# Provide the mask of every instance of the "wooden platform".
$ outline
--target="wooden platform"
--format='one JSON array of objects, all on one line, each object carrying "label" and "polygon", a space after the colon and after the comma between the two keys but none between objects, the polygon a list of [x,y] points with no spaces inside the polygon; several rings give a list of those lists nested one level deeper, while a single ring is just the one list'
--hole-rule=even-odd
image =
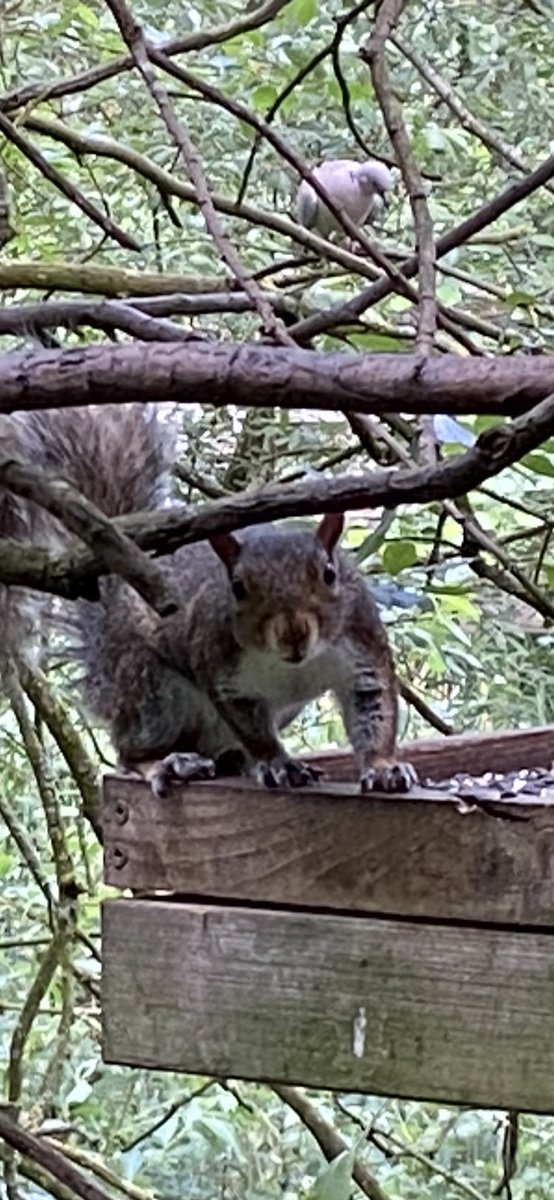
[{"label": "wooden platform", "polygon": [[[146,785],[128,778],[108,777],[104,785],[105,879],[114,886],[133,890],[136,897],[106,901],[103,907],[103,993],[104,1057],[108,1062],[462,1103],[554,1112],[554,794],[517,800],[463,799],[432,788],[416,790],[407,798],[360,797],[354,784],[331,782],[301,792],[263,791],[244,781],[196,785],[156,803]],[[554,728],[478,738],[450,738],[405,749],[423,777],[551,765],[554,754]],[[334,779],[352,777],[352,762],[346,754],[322,756]]]}]

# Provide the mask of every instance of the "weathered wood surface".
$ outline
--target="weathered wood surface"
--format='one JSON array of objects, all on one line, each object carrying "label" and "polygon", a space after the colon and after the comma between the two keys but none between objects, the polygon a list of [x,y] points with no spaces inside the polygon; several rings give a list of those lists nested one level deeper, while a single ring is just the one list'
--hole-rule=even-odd
[{"label": "weathered wood surface", "polygon": [[104,787],[104,833],[105,879],[111,885],[147,891],[163,890],[200,897],[406,916],[539,926],[554,925],[554,807],[532,801],[511,801],[466,811],[440,792],[435,800],[421,798],[421,792],[405,798],[362,797],[353,786],[319,786],[300,792],[259,789],[248,782],[208,783],[177,790],[161,802],[154,799],[147,784],[127,778],[107,777]]},{"label": "weathered wood surface", "polygon": [[362,918],[120,899],[103,905],[103,1053],[106,1061],[146,1067],[450,1102],[554,1113],[554,935],[444,926]]},{"label": "weathered wood surface", "polygon": [[[518,770],[524,767],[550,767],[554,760],[554,724],[523,730],[505,730],[479,734],[468,734],[420,740],[400,746],[400,757],[413,763],[422,779],[426,777],[437,780],[463,771],[477,775],[487,771]],[[349,751],[329,751],[305,757],[323,767],[332,781],[356,781],[356,767]]]}]

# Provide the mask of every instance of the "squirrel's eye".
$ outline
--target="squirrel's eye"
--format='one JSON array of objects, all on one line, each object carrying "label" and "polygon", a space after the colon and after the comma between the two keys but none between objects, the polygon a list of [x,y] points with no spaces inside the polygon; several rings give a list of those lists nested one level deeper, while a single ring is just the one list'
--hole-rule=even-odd
[{"label": "squirrel's eye", "polygon": [[326,584],[330,587],[336,580],[336,571],[331,563],[327,563],[324,569],[323,574],[323,579]]},{"label": "squirrel's eye", "polygon": [[245,599],[246,595],[246,589],[244,583],[239,579],[232,581],[232,590],[236,600],[241,601]]}]

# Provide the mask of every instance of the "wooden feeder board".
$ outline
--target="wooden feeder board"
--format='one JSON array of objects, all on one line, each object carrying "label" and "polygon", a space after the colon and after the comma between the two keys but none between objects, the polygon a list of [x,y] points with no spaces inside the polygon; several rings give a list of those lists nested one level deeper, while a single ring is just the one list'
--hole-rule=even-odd
[{"label": "wooden feeder board", "polygon": [[[554,1114],[554,788],[534,797],[490,798],[480,789],[464,797],[431,787],[419,788],[406,797],[360,796],[350,756],[337,753],[311,757],[327,770],[327,782],[302,791],[262,790],[247,781],[224,781],[177,788],[165,801],[155,801],[146,783],[112,775],[104,780],[105,882],[134,895],[103,902],[103,1055],[106,1062],[192,1073]],[[554,728],[422,741],[402,749],[423,778],[438,780],[463,772],[471,775],[553,765]]]}]

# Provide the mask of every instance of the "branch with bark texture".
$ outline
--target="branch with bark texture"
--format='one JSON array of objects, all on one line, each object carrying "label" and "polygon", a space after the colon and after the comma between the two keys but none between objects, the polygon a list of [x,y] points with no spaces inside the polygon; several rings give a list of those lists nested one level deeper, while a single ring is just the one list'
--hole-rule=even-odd
[{"label": "branch with bark texture", "polygon": [[[0,111],[10,112],[37,100],[53,99],[86,91],[104,81],[132,69],[134,62],[132,56],[121,56],[104,65],[86,71],[76,76],[52,82],[45,81],[31,84],[13,91],[0,98]],[[167,42],[163,47],[165,54],[169,56],[177,55],[219,44],[256,29],[271,21],[291,0],[265,0],[260,6],[219,25],[198,30]]]},{"label": "branch with bark texture", "polygon": [[118,226],[59,172],[25,136],[4,114],[0,111],[0,132],[27,158],[30,163],[72,203],[79,207],[84,214],[102,229],[103,233],[126,249],[137,251],[141,249],[140,243],[133,237]]},{"label": "branch with bark texture", "polygon": [[[517,461],[554,434],[554,396],[549,396],[528,413],[515,419],[511,425],[498,425],[482,433],[470,450],[435,466],[377,470],[359,475],[312,478],[290,485],[273,485],[219,500],[201,507],[183,506],[117,518],[113,525],[136,541],[141,548],[160,554],[171,553],[183,545],[248,526],[291,516],[313,516],[325,511],[346,511],[380,506],[394,508],[401,504],[430,502],[464,494]],[[50,555],[44,550],[5,539],[0,545],[0,582],[54,593],[70,599],[88,595],[103,568],[89,551],[73,551],[61,556]]]},{"label": "branch with bark texture", "polygon": [[[88,326],[106,331],[122,330],[143,341],[180,341],[201,340],[201,335],[184,329],[174,322],[162,320],[171,315],[189,316],[220,313],[244,314],[253,310],[253,301],[243,292],[206,292],[198,295],[170,294],[138,299],[89,301],[85,300],[51,300],[30,304],[12,305],[0,308],[0,336],[17,334],[28,335],[38,330],[52,329],[60,326],[70,329]],[[266,293],[268,301],[277,312],[289,315],[294,303],[276,293]]]},{"label": "branch with bark texture", "polygon": [[75,1168],[60,1151],[56,1150],[44,1140],[20,1126],[9,1113],[7,1107],[0,1106],[0,1138],[10,1147],[42,1167],[83,1200],[111,1200],[110,1194]]},{"label": "branch with bark texture", "polygon": [[[349,1148],[348,1144],[305,1095],[300,1089],[286,1085],[272,1084],[272,1089],[279,1098],[291,1108],[316,1140],[327,1161],[331,1161]],[[372,1200],[392,1200],[381,1187],[377,1179],[359,1159],[355,1159],[352,1171],[352,1177],[364,1194]]]},{"label": "branch with bark texture", "polygon": [[127,581],[160,616],[168,616],[179,608],[176,594],[158,565],[154,563],[99,510],[69,484],[33,466],[12,461],[0,464],[0,484],[17,495],[34,502],[57,518],[70,531],[86,543],[104,568],[104,573],[115,573]]},{"label": "branch with bark texture", "polygon": [[265,331],[281,341],[286,335],[281,322],[265,299],[263,292],[244,266],[238,253],[224,231],[214,206],[204,171],[187,129],[176,113],[166,89],[158,80],[151,64],[152,54],[141,29],[124,0],[105,0],[108,6],[148,90],[157,107],[161,118],[178,151],[195,190],[196,199],[204,218],[207,230],[211,236],[221,259],[228,266],[240,287],[246,292],[259,312]]},{"label": "branch with bark texture", "polygon": [[107,344],[60,350],[40,349],[8,353],[0,358],[0,412],[111,403],[154,402],[202,403],[222,407],[233,405],[261,408],[277,407],[384,414],[394,412],[512,415],[522,413],[554,390],[554,357],[548,356],[531,357],[527,355],[472,359],[446,354],[423,360],[420,355],[325,353],[253,343],[240,344],[191,342],[183,344],[153,342],[145,344]]}]

